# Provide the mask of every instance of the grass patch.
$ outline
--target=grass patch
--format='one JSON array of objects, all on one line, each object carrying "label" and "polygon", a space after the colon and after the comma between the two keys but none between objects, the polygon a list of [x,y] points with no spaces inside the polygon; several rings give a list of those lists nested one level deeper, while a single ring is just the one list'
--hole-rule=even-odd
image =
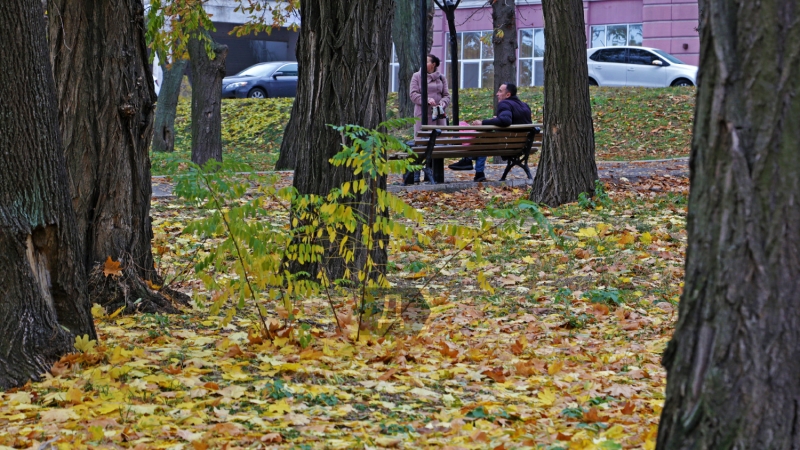
[{"label": "grass patch", "polygon": [[[598,160],[629,160],[662,159],[689,156],[695,96],[695,88],[642,88],[636,87],[620,88],[592,87],[590,90]],[[258,171],[272,170],[277,159],[285,127],[289,120],[293,99],[225,99],[222,103],[223,158],[248,164]],[[175,154],[151,154],[153,175],[171,174],[175,169],[168,167],[168,161],[174,157],[190,159],[191,137],[190,98],[181,98],[177,111],[175,149]],[[493,116],[492,102],[493,95],[490,89],[466,89],[460,91],[460,120],[469,121]],[[541,87],[520,88],[519,97],[531,106],[534,121],[542,121],[543,91]],[[387,118],[398,118],[397,93],[391,93],[387,105]],[[401,135],[411,137],[411,129]]]}]

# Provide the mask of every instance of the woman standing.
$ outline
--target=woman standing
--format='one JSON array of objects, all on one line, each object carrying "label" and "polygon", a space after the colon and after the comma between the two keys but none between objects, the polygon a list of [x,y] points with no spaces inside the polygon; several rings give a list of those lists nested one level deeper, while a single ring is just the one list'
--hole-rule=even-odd
[{"label": "woman standing", "polygon": [[[450,96],[446,79],[438,70],[440,63],[439,58],[434,55],[430,54],[427,57],[427,92],[428,96],[427,101],[423,102],[421,91],[421,71],[413,74],[410,86],[410,98],[415,105],[414,116],[418,118],[422,117],[422,109],[423,104],[427,105],[426,110],[429,124],[446,125],[446,120],[443,118],[433,122],[430,121],[432,107],[439,106],[446,108],[450,103]],[[419,132],[421,125],[421,120],[415,123],[415,134]]]},{"label": "woman standing", "polygon": [[[428,97],[424,103],[421,92],[421,71],[414,73],[411,80],[410,87],[410,99],[415,104],[414,113],[414,117],[421,118],[424,104],[428,120],[428,124],[446,125],[446,118],[443,117],[435,121],[431,121],[432,107],[439,106],[445,109],[450,103],[450,95],[448,90],[446,77],[441,74],[438,70],[440,64],[440,60],[436,55],[428,54],[426,68],[427,76],[427,93]],[[418,173],[414,173],[414,178],[410,172],[404,179],[404,184],[411,184],[418,180]],[[415,137],[420,130],[421,121],[416,121],[414,128]]]}]

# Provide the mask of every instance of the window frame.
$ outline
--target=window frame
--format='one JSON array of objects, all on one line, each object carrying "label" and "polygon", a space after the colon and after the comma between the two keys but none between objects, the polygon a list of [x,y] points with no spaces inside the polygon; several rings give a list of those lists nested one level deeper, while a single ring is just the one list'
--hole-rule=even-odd
[{"label": "window frame", "polygon": [[[607,24],[591,25],[589,29],[589,48],[593,48],[611,46],[643,46],[643,23],[618,23],[616,24]],[[608,44],[608,27],[620,27],[625,25],[626,29],[626,35],[625,42],[621,44]],[[595,30],[598,30],[602,28],[602,44],[595,45]],[[639,42],[631,42],[631,32],[632,26],[634,29],[638,28],[638,32]]]},{"label": "window frame", "polygon": [[[459,60],[459,89],[484,88],[484,79],[488,80],[491,79],[493,89],[494,66],[493,45],[487,45],[484,41],[484,36],[488,35],[492,36],[493,30],[476,30],[470,31],[457,32],[457,48]],[[478,41],[480,44],[478,51],[479,58],[464,59],[464,36],[466,33],[475,34],[479,34]],[[447,77],[448,82],[448,86],[452,86],[451,73],[449,66],[452,61],[450,53],[450,32],[445,32],[445,56],[441,73]],[[464,87],[465,75],[464,68],[466,64],[477,64],[477,86]],[[490,69],[491,77],[486,77],[484,73]]]},{"label": "window frame", "polygon": [[[522,28],[518,29],[518,52],[517,59],[518,63],[517,84],[520,86],[543,86],[544,82],[544,76],[542,72],[542,81],[538,80],[536,76],[536,65],[538,61],[543,65],[545,40],[544,27],[535,27],[531,28]],[[522,56],[523,49],[522,44],[523,40],[522,36],[524,32],[531,32],[531,56]],[[530,84],[523,84],[521,81],[523,63],[530,60],[531,72],[531,79]],[[541,33],[541,56],[536,56],[537,31]]]}]

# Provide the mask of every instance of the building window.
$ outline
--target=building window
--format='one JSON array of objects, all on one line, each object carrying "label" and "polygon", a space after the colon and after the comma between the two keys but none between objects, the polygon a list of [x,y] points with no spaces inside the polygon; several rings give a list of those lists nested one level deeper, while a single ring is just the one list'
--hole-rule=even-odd
[{"label": "building window", "polygon": [[642,24],[620,24],[616,25],[600,25],[591,27],[591,47],[614,46],[621,46],[625,45],[634,46],[641,46],[642,42],[643,28]]},{"label": "building window", "polygon": [[399,88],[399,64],[398,59],[396,53],[394,43],[392,46],[392,54],[390,66],[390,92],[398,92]]},{"label": "building window", "polygon": [[536,28],[534,29],[521,29],[519,32],[519,67],[518,84],[521,86],[543,85],[544,77],[544,73],[543,60],[545,48],[544,28]]},{"label": "building window", "polygon": [[[460,88],[478,88],[486,86],[493,88],[494,81],[493,76],[493,46],[491,42],[491,31],[480,31],[478,32],[466,32],[456,33],[460,67],[459,73],[461,81]],[[448,86],[452,86],[452,73],[446,67],[450,65],[452,58],[450,44],[450,36],[447,32],[445,44],[447,51],[445,68],[440,70],[445,70],[448,81]]]}]

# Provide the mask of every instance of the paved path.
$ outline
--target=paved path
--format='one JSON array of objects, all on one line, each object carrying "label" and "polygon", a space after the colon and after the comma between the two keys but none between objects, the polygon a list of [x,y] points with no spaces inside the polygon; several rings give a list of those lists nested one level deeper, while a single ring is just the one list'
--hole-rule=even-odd
[{"label": "paved path", "polygon": [[[617,180],[624,178],[630,181],[656,176],[688,177],[688,158],[679,158],[666,160],[623,162],[598,162],[598,170],[601,179]],[[388,190],[392,192],[427,190],[451,192],[469,189],[477,186],[472,180],[475,171],[452,171],[445,168],[445,183],[433,185],[427,184],[422,184],[411,186],[402,186],[401,176],[395,175],[390,176],[388,183]],[[532,180],[528,180],[521,169],[514,167],[505,182],[498,181],[502,174],[506,164],[487,164],[485,172],[488,181],[481,184],[485,186],[524,186],[532,184]],[[172,184],[168,177],[153,176],[153,198],[159,198],[172,197]],[[280,172],[283,182],[290,183],[294,172]],[[535,176],[535,167],[531,171]]]}]

